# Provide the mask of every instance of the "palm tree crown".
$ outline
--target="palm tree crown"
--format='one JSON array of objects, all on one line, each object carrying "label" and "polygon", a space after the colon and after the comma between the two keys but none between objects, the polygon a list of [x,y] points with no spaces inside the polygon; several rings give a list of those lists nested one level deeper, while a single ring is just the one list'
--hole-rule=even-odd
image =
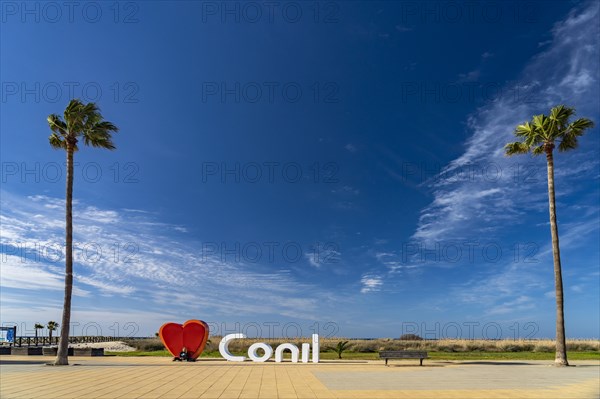
[{"label": "palm tree crown", "polygon": [[580,118],[570,123],[569,120],[575,113],[575,109],[563,105],[559,105],[551,109],[549,117],[543,114],[534,116],[531,121],[517,126],[514,133],[522,140],[506,144],[505,149],[506,155],[510,155],[524,154],[530,152],[534,155],[538,155],[545,153],[552,152],[558,141],[558,150],[562,152],[574,149],[578,146],[578,138],[584,134],[585,130],[594,126],[593,122],[586,118]]},{"label": "palm tree crown", "polygon": [[36,346],[37,344],[38,330],[43,329],[44,327],[43,325],[39,323],[35,323],[34,326],[36,341]]},{"label": "palm tree crown", "polygon": [[112,132],[118,132],[118,128],[110,122],[104,121],[99,109],[95,103],[84,104],[78,99],[71,100],[64,112],[64,120],[57,114],[50,114],[47,119],[49,125],[52,132],[49,138],[50,145],[54,148],[59,149],[67,149],[71,144],[74,151],[78,150],[77,142],[82,135],[85,145],[113,150],[115,148],[111,136]]},{"label": "palm tree crown", "polygon": [[55,321],[49,321],[47,325],[47,328],[51,331],[56,330],[56,328],[60,325]]}]

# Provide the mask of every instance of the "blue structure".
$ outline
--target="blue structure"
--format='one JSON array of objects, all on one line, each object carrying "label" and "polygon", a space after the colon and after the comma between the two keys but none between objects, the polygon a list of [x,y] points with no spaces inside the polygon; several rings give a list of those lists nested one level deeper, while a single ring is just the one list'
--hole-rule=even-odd
[{"label": "blue structure", "polygon": [[6,337],[6,341],[10,343],[14,344],[16,335],[16,326],[12,326],[14,327],[0,327],[0,331],[7,331]]}]

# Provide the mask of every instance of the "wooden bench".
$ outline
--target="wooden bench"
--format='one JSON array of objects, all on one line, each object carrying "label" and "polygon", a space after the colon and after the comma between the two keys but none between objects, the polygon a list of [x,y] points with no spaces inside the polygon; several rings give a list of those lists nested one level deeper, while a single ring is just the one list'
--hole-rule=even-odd
[{"label": "wooden bench", "polygon": [[426,351],[380,351],[379,355],[381,359],[385,359],[385,365],[388,366],[388,359],[420,359],[420,367],[423,363],[423,359],[429,358]]}]

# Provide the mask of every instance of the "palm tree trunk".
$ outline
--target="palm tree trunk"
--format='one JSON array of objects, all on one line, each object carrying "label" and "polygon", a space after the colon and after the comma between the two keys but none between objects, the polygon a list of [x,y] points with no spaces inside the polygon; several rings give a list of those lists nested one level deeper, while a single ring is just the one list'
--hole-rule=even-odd
[{"label": "palm tree trunk", "polygon": [[68,344],[71,309],[71,301],[73,282],[73,265],[72,242],[73,241],[72,210],[73,176],[73,164],[74,144],[67,141],[67,167],[66,190],[66,233],[65,256],[65,289],[64,300],[60,338],[55,365],[68,365]]},{"label": "palm tree trunk", "polygon": [[562,278],[560,254],[557,221],[555,205],[554,173],[553,154],[553,148],[549,148],[546,152],[547,160],[548,187],[549,203],[549,210],[554,267],[556,299],[556,342],[555,365],[564,366],[568,366],[565,331],[563,285]]}]

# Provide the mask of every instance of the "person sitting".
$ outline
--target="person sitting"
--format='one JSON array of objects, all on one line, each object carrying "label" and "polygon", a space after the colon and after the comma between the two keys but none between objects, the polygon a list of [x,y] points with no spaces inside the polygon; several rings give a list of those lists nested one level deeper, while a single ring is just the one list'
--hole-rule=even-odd
[{"label": "person sitting", "polygon": [[189,361],[189,359],[187,349],[186,347],[183,347],[179,355],[179,360],[181,361],[185,360]]}]

